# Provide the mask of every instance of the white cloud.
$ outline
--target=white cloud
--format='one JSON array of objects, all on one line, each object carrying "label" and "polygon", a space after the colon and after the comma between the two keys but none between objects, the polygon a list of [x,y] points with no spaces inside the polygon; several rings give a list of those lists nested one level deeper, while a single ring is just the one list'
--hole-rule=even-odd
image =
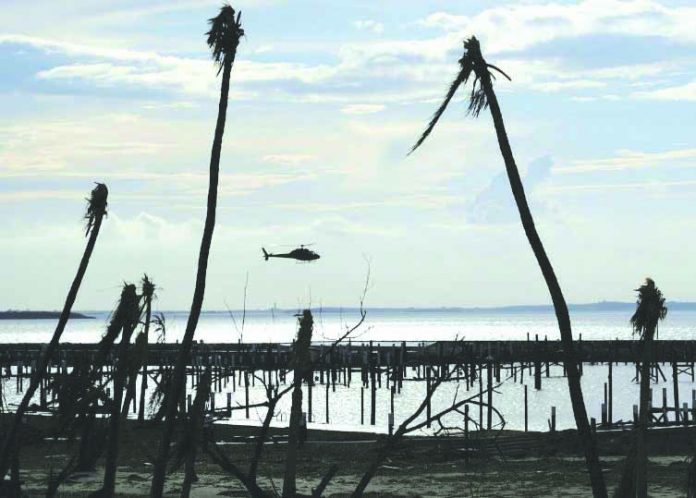
[{"label": "white cloud", "polygon": [[359,20],[352,23],[357,29],[362,30],[370,31],[376,34],[382,34],[384,30],[384,25],[380,22],[372,20]]},{"label": "white cloud", "polygon": [[460,39],[475,34],[484,41],[487,54],[513,50],[522,50],[537,44],[561,38],[569,38],[595,34],[613,34],[663,37],[680,43],[696,41],[696,32],[692,29],[696,19],[696,7],[667,7],[658,2],[650,0],[585,0],[575,4],[547,3],[533,3],[515,4],[487,9],[474,16],[460,16],[442,12],[433,13],[420,22],[422,26],[440,29],[448,33],[456,33]]},{"label": "white cloud", "polygon": [[683,85],[671,86],[649,91],[634,92],[632,96],[637,98],[646,99],[669,100],[679,100],[696,101],[696,80],[695,80]]},{"label": "white cloud", "polygon": [[659,152],[645,152],[626,150],[619,150],[614,157],[589,160],[583,160],[575,161],[569,166],[557,167],[553,169],[554,173],[562,174],[585,173],[599,171],[617,171],[631,169],[654,168],[667,165],[672,167],[679,166],[696,167],[696,149],[691,147],[686,149],[678,149]]},{"label": "white cloud", "polygon": [[342,113],[352,115],[371,114],[379,112],[385,109],[385,105],[379,104],[349,104],[351,105],[344,106],[341,110]]}]

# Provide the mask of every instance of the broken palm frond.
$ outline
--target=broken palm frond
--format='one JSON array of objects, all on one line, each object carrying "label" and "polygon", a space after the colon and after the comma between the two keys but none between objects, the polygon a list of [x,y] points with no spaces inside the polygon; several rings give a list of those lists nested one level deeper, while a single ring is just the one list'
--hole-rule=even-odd
[{"label": "broken palm frond", "polygon": [[84,217],[87,221],[86,232],[86,236],[88,236],[98,220],[106,216],[107,200],[108,196],[108,189],[105,184],[100,183],[96,183],[96,187],[92,191],[89,199],[87,199],[88,203],[87,209]]},{"label": "broken palm frond", "polygon": [[244,31],[241,25],[241,12],[235,13],[235,11],[228,3],[221,8],[216,17],[209,19],[210,29],[207,33],[207,43],[211,51],[212,58],[219,66],[218,75],[226,63],[232,63],[240,40],[244,35]]},{"label": "broken palm frond", "polygon": [[637,307],[630,320],[633,330],[634,335],[637,334],[641,340],[652,340],[655,336],[658,329],[658,323],[666,317],[668,310],[665,304],[666,301],[660,289],[656,287],[654,280],[650,278],[646,278],[645,283],[635,290],[638,292]]}]

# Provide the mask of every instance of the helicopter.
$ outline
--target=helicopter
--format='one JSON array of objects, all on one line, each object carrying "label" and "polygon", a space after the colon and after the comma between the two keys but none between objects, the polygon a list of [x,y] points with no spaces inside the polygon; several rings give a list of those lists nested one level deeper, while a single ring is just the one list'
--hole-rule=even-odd
[{"label": "helicopter", "polygon": [[271,257],[278,258],[294,259],[298,261],[302,261],[309,262],[319,259],[321,257],[315,252],[307,249],[305,245],[301,245],[300,247],[293,250],[287,253],[272,254],[267,252],[262,246],[263,256],[267,262]]}]

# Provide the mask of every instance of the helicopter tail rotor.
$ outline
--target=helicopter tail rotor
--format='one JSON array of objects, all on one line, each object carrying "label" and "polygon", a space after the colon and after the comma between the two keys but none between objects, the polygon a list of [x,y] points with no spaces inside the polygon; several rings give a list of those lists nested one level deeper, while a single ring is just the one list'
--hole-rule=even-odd
[{"label": "helicopter tail rotor", "polygon": [[265,260],[268,261],[270,256],[268,252],[264,249],[266,248],[262,248],[263,253],[264,257]]}]

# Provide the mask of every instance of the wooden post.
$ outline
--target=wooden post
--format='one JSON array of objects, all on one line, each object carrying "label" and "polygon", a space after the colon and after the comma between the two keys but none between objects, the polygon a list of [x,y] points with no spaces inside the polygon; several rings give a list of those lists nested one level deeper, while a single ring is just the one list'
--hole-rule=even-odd
[{"label": "wooden post", "polygon": [[394,407],[394,401],[396,389],[396,385],[392,384],[391,388],[390,399],[390,413],[394,414],[393,413],[395,412]]},{"label": "wooden post", "polygon": [[556,430],[556,407],[552,405],[551,410],[551,422],[550,426],[551,432],[555,432]]},{"label": "wooden post", "polygon": [[609,427],[613,427],[613,362],[610,361],[608,367],[608,423]]},{"label": "wooden post", "polygon": [[426,366],[426,402],[427,400],[426,409],[426,413],[427,427],[430,428],[431,424],[430,417],[431,419],[431,398],[430,394],[431,388],[431,370],[430,366]]},{"label": "wooden post", "polygon": [[326,424],[329,424],[329,419],[330,421],[329,414],[329,397],[330,385],[328,382],[326,385],[325,410],[325,416]]},{"label": "wooden post", "polygon": [[249,376],[248,371],[245,370],[244,373],[245,396],[245,415],[248,420],[250,416],[249,407]]},{"label": "wooden post", "polygon": [[228,418],[230,418],[232,414],[232,405],[231,407],[232,393],[227,391],[226,396],[227,405],[226,408],[226,414]]},{"label": "wooden post", "polygon": [[364,387],[361,386],[360,391],[360,421],[361,425],[364,425]]},{"label": "wooden post", "polygon": [[688,403],[684,402],[682,408],[682,421],[684,426],[688,426]]},{"label": "wooden post", "polygon": [[465,422],[464,420],[465,426],[465,463],[469,463],[469,448],[470,450],[469,443],[469,405],[466,403],[464,407],[465,411]]},{"label": "wooden post", "polygon": [[525,383],[524,388],[524,422],[525,432],[528,432],[528,387]]},{"label": "wooden post", "polygon": [[376,377],[375,367],[373,365],[370,369],[371,396],[371,405],[370,422],[372,426],[376,425],[376,381],[375,377]]},{"label": "wooden post", "polygon": [[483,384],[482,369],[481,365],[478,372],[479,388],[479,395],[478,399],[479,403],[479,430],[483,429]]},{"label": "wooden post", "polygon": [[534,380],[535,390],[541,390],[542,386],[541,366],[541,362],[539,361],[535,361],[534,366],[535,371],[534,372]]},{"label": "wooden post", "polygon": [[493,404],[493,386],[492,369],[492,365],[489,360],[487,367],[487,402],[488,406],[487,411],[487,429],[490,430],[492,429],[492,418],[493,412],[492,408]]},{"label": "wooden post", "polygon": [[662,405],[663,423],[667,423],[668,419],[667,402],[667,388],[662,388]]},{"label": "wooden post", "polygon": [[312,395],[313,377],[313,373],[309,373],[306,380],[307,384],[307,388],[308,396],[307,400],[308,402],[308,412],[307,414],[308,422],[311,423],[313,422],[313,399]]},{"label": "wooden post", "polygon": [[607,424],[607,407],[606,403],[602,403],[601,406],[601,424],[604,428]]},{"label": "wooden post", "polygon": [[674,408],[675,414],[675,423],[680,421],[679,399],[678,378],[678,367],[676,362],[673,362],[672,365],[673,389]]}]

